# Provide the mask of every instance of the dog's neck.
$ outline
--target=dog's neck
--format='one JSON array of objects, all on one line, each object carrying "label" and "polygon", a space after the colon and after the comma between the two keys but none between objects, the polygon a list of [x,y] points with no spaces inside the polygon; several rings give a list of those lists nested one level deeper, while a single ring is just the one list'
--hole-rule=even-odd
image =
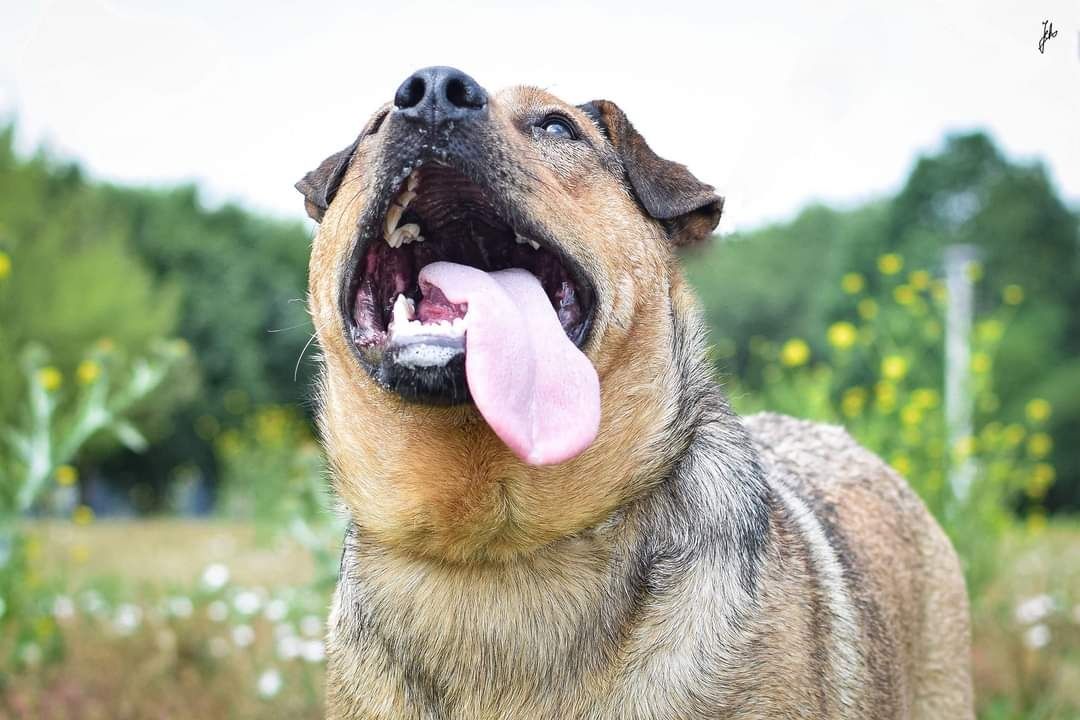
[{"label": "dog's neck", "polygon": [[[758,593],[754,583],[770,534],[768,493],[756,455],[742,425],[723,398],[704,355],[702,330],[694,324],[672,334],[683,344],[672,351],[689,354],[679,386],[684,394],[667,435],[678,450],[666,473],[649,490],[592,527],[506,562],[453,564],[384,547],[352,527],[346,538],[339,584],[331,619],[331,674],[348,670],[351,678],[333,678],[331,688],[351,687],[357,682],[385,682],[398,689],[390,695],[415,697],[417,704],[435,707],[448,697],[498,698],[500,688],[512,687],[544,704],[544,715],[574,703],[574,690],[610,675],[612,662],[645,626],[659,622],[690,625],[695,619],[659,618],[656,606],[666,596],[706,597],[722,606],[726,622],[737,624]],[[690,654],[695,627],[679,627]],[[476,716],[483,715],[483,705],[475,705]]]}]

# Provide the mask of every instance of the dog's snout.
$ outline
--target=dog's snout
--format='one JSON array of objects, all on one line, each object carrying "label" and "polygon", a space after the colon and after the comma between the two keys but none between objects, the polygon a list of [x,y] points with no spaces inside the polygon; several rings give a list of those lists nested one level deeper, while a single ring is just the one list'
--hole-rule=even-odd
[{"label": "dog's snout", "polygon": [[456,68],[437,66],[418,70],[403,82],[395,94],[394,102],[396,110],[403,116],[412,120],[432,124],[438,124],[448,121],[459,121],[482,114],[487,106],[488,96],[485,90],[471,77]]}]

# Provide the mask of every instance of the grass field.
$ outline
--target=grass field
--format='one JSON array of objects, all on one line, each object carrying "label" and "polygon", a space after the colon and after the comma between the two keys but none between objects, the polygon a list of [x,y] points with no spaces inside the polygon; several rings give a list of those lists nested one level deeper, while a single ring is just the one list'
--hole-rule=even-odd
[{"label": "grass field", "polygon": [[[247,524],[171,521],[97,523],[83,527],[67,524],[34,525],[34,557],[43,570],[39,581],[51,602],[59,637],[38,639],[46,654],[25,658],[14,671],[2,672],[0,717],[20,720],[186,718],[319,718],[322,712],[322,628],[328,592],[309,589],[315,572],[305,552],[287,543],[266,547]],[[1039,532],[1016,532],[1001,541],[995,578],[974,597],[975,671],[981,719],[1080,719],[1080,527],[1054,523]]]}]

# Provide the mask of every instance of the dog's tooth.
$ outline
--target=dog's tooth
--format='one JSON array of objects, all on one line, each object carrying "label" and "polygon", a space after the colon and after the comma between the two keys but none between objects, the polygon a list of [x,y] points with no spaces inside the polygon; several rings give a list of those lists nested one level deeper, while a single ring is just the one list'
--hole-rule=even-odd
[{"label": "dog's tooth", "polygon": [[389,240],[390,236],[395,232],[400,221],[403,212],[403,208],[395,203],[390,206],[387,212],[384,228],[384,236]]},{"label": "dog's tooth", "polygon": [[407,192],[414,192],[417,190],[419,183],[419,173],[415,170],[408,176],[407,187]]},{"label": "dog's tooth", "polygon": [[409,204],[417,195],[416,191],[406,190],[397,198],[396,203],[403,209],[407,208]]},{"label": "dog's tooth", "polygon": [[415,303],[403,294],[399,294],[396,299],[392,311],[392,323],[397,327],[404,327],[411,321],[415,310]]},{"label": "dog's tooth", "polygon": [[538,242],[530,238],[527,238],[518,234],[519,235],[515,235],[515,241],[519,244],[526,244],[531,246],[533,250],[538,250],[540,246]]},{"label": "dog's tooth", "polygon": [[387,240],[391,246],[397,248],[415,241],[419,236],[420,229],[418,224],[414,223],[408,223],[397,228]]}]

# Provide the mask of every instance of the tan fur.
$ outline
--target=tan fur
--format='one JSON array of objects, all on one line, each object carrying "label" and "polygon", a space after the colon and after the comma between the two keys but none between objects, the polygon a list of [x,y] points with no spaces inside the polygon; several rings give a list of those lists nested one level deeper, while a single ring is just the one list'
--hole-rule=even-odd
[{"label": "tan fur", "polygon": [[[745,430],[710,386],[696,302],[679,272],[665,225],[647,216],[627,186],[581,149],[542,155],[519,126],[523,119],[555,110],[574,119],[597,148],[609,142],[585,113],[536,88],[511,88],[491,98],[489,111],[499,152],[528,164],[528,192],[514,199],[530,216],[542,219],[597,286],[596,320],[586,350],[600,377],[602,422],[597,439],[587,451],[560,466],[533,467],[516,460],[471,406],[439,407],[410,404],[376,384],[356,363],[339,309],[342,279],[383,147],[377,134],[361,142],[314,241],[310,269],[310,306],[324,356],[321,426],[337,493],[353,520],[330,624],[327,709],[331,718],[886,718],[972,718],[965,591],[959,567],[947,539],[903,481],[839,430],[772,416],[753,417]],[[737,556],[687,553],[659,591],[653,581],[620,580],[642,562],[662,569],[683,536],[681,511],[672,510],[672,537],[646,553],[658,512],[681,505],[674,478],[695,498],[689,507],[722,529],[739,526],[741,470],[756,472],[767,512],[760,564],[739,570]],[[672,224],[703,235],[716,223],[687,215]],[[698,421],[684,429],[688,398],[694,399]],[[624,595],[647,585],[638,601]]]}]

